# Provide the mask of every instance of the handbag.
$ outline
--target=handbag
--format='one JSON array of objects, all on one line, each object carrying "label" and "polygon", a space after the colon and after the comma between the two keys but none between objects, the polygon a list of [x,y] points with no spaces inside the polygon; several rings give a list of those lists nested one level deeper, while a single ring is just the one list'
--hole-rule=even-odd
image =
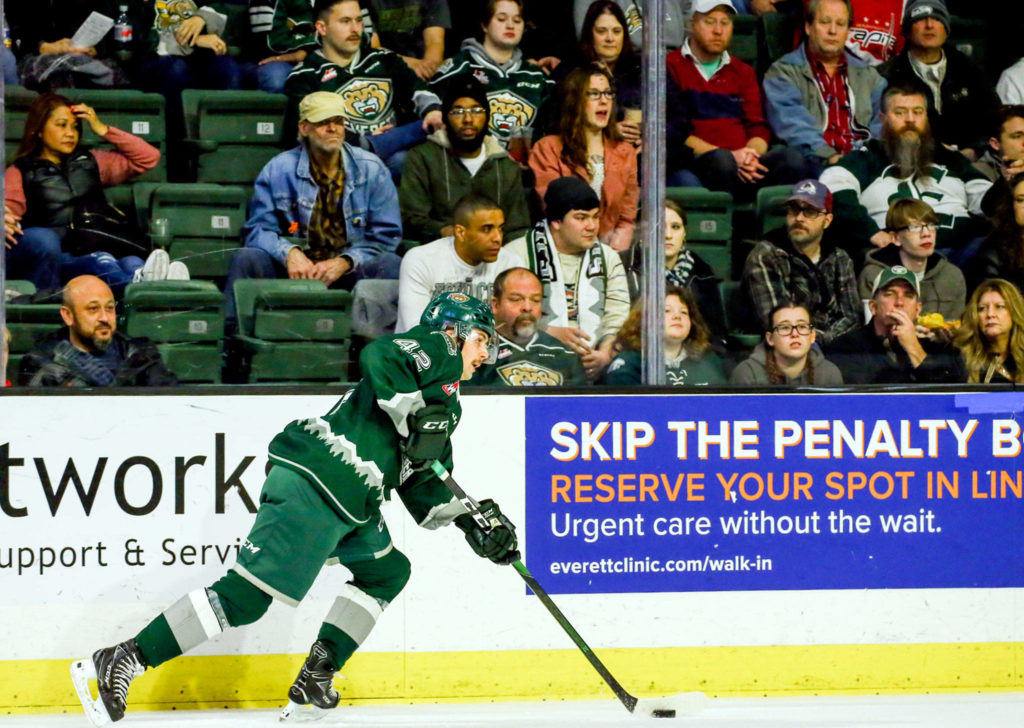
[{"label": "handbag", "polygon": [[106,202],[102,207],[96,208],[80,207],[75,209],[64,246],[71,255],[80,256],[98,252],[106,252],[118,259],[129,256],[135,256],[145,259],[152,251],[152,242],[128,218],[122,211]]}]

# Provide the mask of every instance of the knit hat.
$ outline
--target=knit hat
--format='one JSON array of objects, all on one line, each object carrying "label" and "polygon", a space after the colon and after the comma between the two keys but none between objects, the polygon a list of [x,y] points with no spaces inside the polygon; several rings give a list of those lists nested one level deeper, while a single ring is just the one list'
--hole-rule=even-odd
[{"label": "knit hat", "polygon": [[337,116],[347,117],[344,99],[336,93],[324,91],[316,91],[305,96],[299,103],[299,119],[315,124]]},{"label": "knit hat", "polygon": [[448,85],[442,100],[442,113],[446,115],[459,98],[471,98],[477,102],[489,112],[489,102],[484,85],[471,74],[462,74],[453,79]]},{"label": "knit hat", "polygon": [[950,29],[951,20],[949,11],[944,0],[909,0],[905,9],[902,26],[904,35],[908,35],[910,27],[916,22],[928,18],[934,18],[942,23],[948,36]]},{"label": "knit hat", "polygon": [[546,211],[546,217],[548,221],[561,221],[571,210],[582,210],[589,211],[600,207],[600,201],[595,192],[588,183],[577,177],[568,176],[556,179],[550,183],[544,197],[544,203]]},{"label": "knit hat", "polygon": [[918,296],[920,295],[919,285],[917,275],[901,265],[894,265],[881,271],[876,278],[872,290],[872,297],[880,290],[884,288],[894,281],[898,280],[902,280],[907,282]]}]

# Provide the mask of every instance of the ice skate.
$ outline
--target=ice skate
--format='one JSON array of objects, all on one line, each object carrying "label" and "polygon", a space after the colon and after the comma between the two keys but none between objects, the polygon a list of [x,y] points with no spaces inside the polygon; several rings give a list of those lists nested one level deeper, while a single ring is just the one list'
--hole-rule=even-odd
[{"label": "ice skate", "polygon": [[[94,653],[91,660],[87,658],[77,660],[71,664],[71,675],[77,693],[88,718],[98,728],[121,719],[124,715],[129,687],[134,678],[143,674],[147,666],[133,639],[111,647],[100,649]],[[94,697],[89,684],[90,680],[97,680],[99,697]]]},{"label": "ice skate", "polygon": [[279,720],[283,722],[302,722],[318,720],[330,710],[336,707],[339,701],[339,695],[332,685],[336,668],[331,662],[327,649],[319,639],[313,645],[307,659],[303,665],[297,678],[288,691],[289,704],[282,710]]}]

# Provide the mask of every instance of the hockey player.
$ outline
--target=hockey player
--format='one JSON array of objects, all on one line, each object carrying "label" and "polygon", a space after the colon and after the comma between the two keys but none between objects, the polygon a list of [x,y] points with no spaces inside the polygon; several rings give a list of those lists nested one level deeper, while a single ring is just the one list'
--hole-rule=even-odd
[{"label": "hockey player", "polygon": [[[207,588],[190,592],[165,610],[132,638],[72,664],[72,678],[88,717],[97,726],[122,719],[132,679],[226,630],[257,621],[275,598],[294,607],[304,597],[326,560],[336,558],[353,573],[328,613],[308,656],[289,692],[282,719],[313,718],[338,705],[339,695],[331,683],[334,675],[367,636],[383,610],[400,592],[410,575],[410,561],[394,547],[379,506],[394,490],[418,524],[431,530],[455,522],[477,554],[502,565],[519,559],[515,528],[492,500],[482,501],[481,510],[493,526],[486,531],[478,527],[462,505],[429,468],[435,459],[452,469],[450,435],[460,419],[459,382],[470,378],[478,367],[495,356],[497,340],[491,311],[484,303],[456,291],[437,296],[422,314],[421,324],[402,334],[379,338],[364,349],[360,361],[363,378],[326,415],[291,422],[268,446],[272,466],[262,490],[256,519],[236,563],[225,576]],[[89,678],[97,679],[99,698],[94,698],[89,687]]]}]

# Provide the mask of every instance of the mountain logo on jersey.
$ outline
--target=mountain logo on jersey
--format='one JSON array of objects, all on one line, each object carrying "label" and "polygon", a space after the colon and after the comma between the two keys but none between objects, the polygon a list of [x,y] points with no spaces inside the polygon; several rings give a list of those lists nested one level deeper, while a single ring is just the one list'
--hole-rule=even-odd
[{"label": "mountain logo on jersey", "polygon": [[448,396],[452,396],[456,394],[459,388],[459,382],[458,381],[448,384],[442,385],[442,389]]},{"label": "mountain logo on jersey", "polygon": [[477,68],[473,70],[473,75],[481,84],[486,86],[490,83],[490,79],[488,75],[485,70]]},{"label": "mountain logo on jersey", "polygon": [[536,114],[536,108],[516,94],[505,89],[494,93],[489,93],[488,97],[491,115],[491,127],[493,132],[502,137],[508,137],[518,127],[528,127]]},{"label": "mountain logo on jersey", "polygon": [[321,78],[321,83],[325,83],[337,77],[337,69],[330,67],[324,73]]},{"label": "mountain logo on jersey", "polygon": [[369,131],[375,131],[377,126],[383,125],[386,117],[390,117],[393,93],[393,87],[391,81],[387,79],[361,77],[352,79],[337,91],[344,101],[347,115],[351,121],[369,122],[377,125]]},{"label": "mountain logo on jersey", "polygon": [[530,361],[521,360],[498,366],[497,371],[502,380],[511,386],[558,386],[563,384],[563,376],[559,372]]}]

